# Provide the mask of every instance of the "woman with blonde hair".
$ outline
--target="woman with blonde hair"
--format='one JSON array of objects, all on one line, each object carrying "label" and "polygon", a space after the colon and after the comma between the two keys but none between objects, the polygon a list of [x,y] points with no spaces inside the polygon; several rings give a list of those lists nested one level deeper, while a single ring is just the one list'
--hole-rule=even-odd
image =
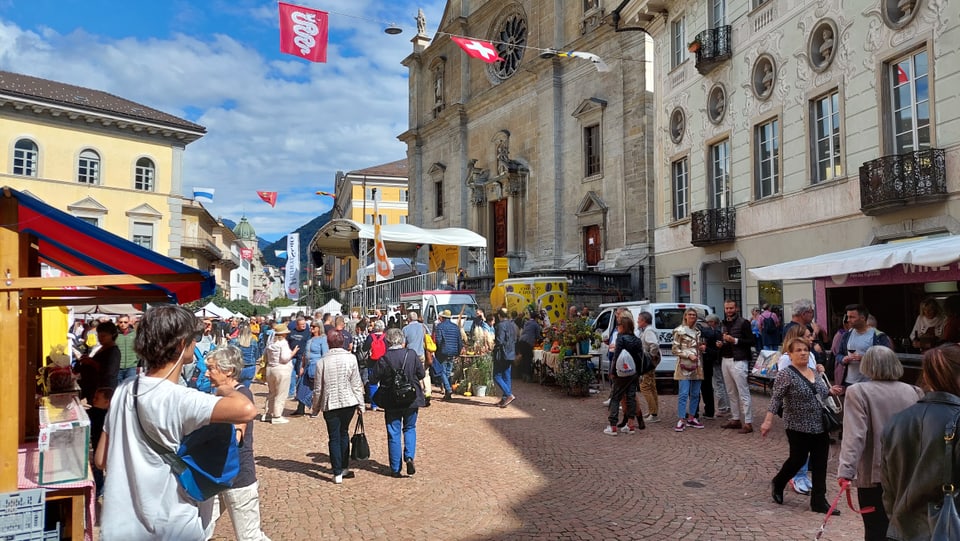
[{"label": "woman with blonde hair", "polygon": [[239,375],[238,380],[243,386],[249,388],[255,376],[258,362],[260,347],[257,336],[252,332],[251,325],[246,322],[242,322],[239,328],[237,337],[230,340],[229,344],[236,347],[240,350],[243,361],[243,368]]},{"label": "woman with blonde hair", "polygon": [[701,384],[704,376],[701,355],[706,348],[702,342],[700,331],[697,327],[698,312],[694,309],[690,308],[684,312],[683,323],[673,331],[673,342],[672,351],[677,357],[677,363],[674,374],[674,379],[678,381],[678,421],[673,430],[679,432],[683,431],[686,426],[701,429],[705,427],[696,418],[699,408]]}]

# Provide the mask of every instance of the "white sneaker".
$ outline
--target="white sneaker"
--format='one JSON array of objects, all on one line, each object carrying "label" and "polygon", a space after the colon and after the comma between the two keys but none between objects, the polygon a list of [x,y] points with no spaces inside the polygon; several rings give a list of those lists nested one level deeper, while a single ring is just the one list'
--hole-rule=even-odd
[{"label": "white sneaker", "polygon": [[618,432],[624,434],[634,434],[635,430],[630,428],[629,425],[625,425],[622,427],[618,427]]},{"label": "white sneaker", "polygon": [[278,417],[271,419],[270,423],[275,424],[284,424],[289,423],[289,419],[282,417]]},{"label": "white sneaker", "polygon": [[343,475],[341,474],[339,474],[334,476],[334,483],[337,484],[342,484],[343,480]]},{"label": "white sneaker", "polygon": [[656,423],[660,422],[658,415],[650,414],[643,417],[643,418],[646,423]]},{"label": "white sneaker", "polygon": [[616,427],[614,426],[608,426],[604,429],[603,433],[607,435],[613,436],[617,436],[618,435],[618,431]]},{"label": "white sneaker", "polygon": [[675,432],[680,432],[684,431],[685,425],[685,421],[681,419],[677,423],[674,428]]},{"label": "white sneaker", "polygon": [[603,406],[606,407],[607,407],[610,405],[611,399],[607,398],[603,403]]}]

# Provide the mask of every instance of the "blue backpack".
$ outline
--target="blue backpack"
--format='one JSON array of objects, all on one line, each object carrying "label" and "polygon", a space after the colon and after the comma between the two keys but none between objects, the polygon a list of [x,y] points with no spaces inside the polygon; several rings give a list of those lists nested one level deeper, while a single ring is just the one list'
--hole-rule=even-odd
[{"label": "blue backpack", "polygon": [[195,346],[194,356],[195,358],[195,366],[193,374],[187,381],[187,386],[198,390],[205,393],[212,394],[213,390],[212,385],[206,373],[207,367],[204,356],[199,347]]}]

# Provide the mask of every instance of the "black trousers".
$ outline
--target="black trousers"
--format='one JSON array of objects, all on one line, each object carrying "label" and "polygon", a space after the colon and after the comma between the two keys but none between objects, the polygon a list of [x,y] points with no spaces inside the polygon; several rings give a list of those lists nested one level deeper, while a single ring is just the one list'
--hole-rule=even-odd
[{"label": "black trousers", "polygon": [[619,419],[619,407],[622,398],[626,398],[626,407],[624,413],[624,424],[631,418],[637,416],[637,404],[636,397],[638,376],[634,375],[629,377],[623,377],[613,376],[613,385],[608,412],[608,421],[611,426],[617,426]]},{"label": "black trousers", "polygon": [[826,499],[826,473],[829,450],[829,436],[826,432],[817,434],[806,433],[787,429],[786,433],[789,446],[789,456],[773,480],[774,486],[778,491],[782,491],[786,486],[789,480],[793,478],[809,457],[809,470],[812,475],[811,507],[818,507],[828,503]]},{"label": "black trousers", "polygon": [[713,360],[705,358],[703,364],[704,377],[701,386],[701,394],[704,407],[704,415],[707,417],[715,417],[715,395],[713,385],[713,378],[714,370],[720,368],[715,365]]},{"label": "black trousers", "polygon": [[866,507],[874,506],[875,511],[861,515],[864,525],[864,537],[865,541],[885,541],[887,538],[887,529],[889,525],[889,519],[885,511],[883,504],[883,491],[880,484],[877,484],[872,487],[857,488],[858,503],[861,510]]}]

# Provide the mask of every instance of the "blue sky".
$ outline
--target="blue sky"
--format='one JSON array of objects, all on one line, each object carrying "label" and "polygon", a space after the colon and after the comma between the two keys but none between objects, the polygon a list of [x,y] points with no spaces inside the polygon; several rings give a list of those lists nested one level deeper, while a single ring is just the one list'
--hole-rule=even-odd
[{"label": "blue sky", "polygon": [[[276,2],[253,0],[0,0],[0,69],[106,91],[204,125],[209,134],[186,148],[183,185],[188,192],[194,185],[216,188],[215,202],[207,206],[211,214],[236,220],[244,213],[262,237],[274,240],[332,207],[329,198],[312,195],[317,190],[332,191],[336,170],[354,170],[405,158],[405,147],[395,137],[407,129],[407,71],[399,62],[411,52],[418,6],[426,13],[428,34],[435,31],[445,3],[441,0],[305,0],[289,2],[330,12],[330,38],[327,64],[311,64],[296,57],[280,54]],[[256,197],[256,189],[281,192],[274,210]],[[391,21],[403,28],[403,34],[389,37],[382,30]]]}]

